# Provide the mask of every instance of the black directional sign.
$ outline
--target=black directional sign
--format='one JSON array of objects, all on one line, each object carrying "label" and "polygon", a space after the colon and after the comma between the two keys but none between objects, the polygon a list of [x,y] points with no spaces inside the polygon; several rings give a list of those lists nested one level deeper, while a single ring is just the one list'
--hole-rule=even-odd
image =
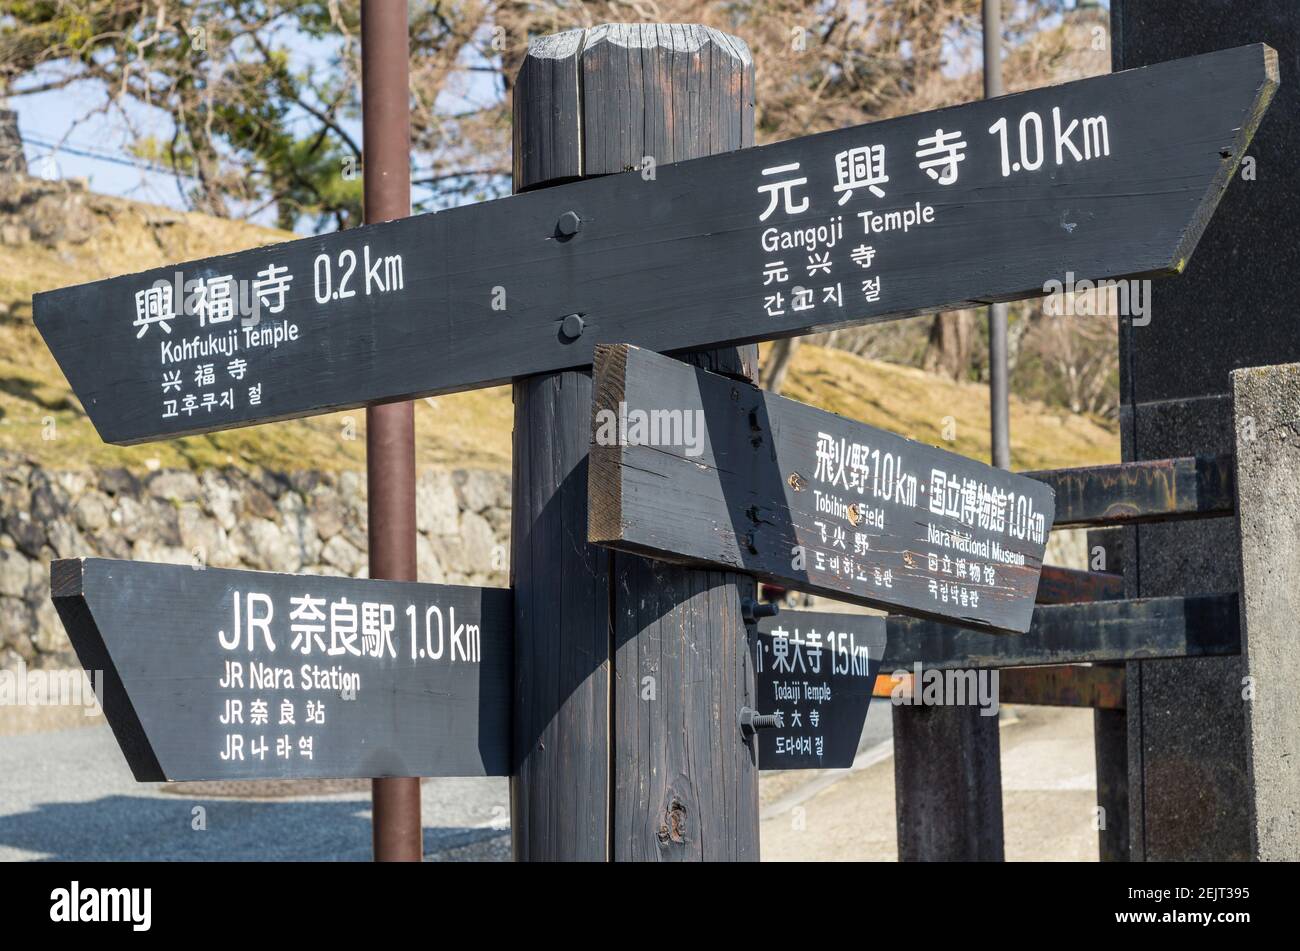
[{"label": "black directional sign", "polygon": [[953,620],[965,625],[1024,633],[1030,624],[1042,559],[1054,512],[1053,491],[1042,483],[847,419],[639,348],[616,344],[596,349],[589,482],[589,540],[661,559],[739,569],[776,584],[913,615]]},{"label": "black directional sign", "polygon": [[779,716],[779,726],[759,730],[759,766],[762,770],[847,768],[853,765],[886,643],[886,620],[881,616],[793,612],[759,620],[754,643],[758,713]]},{"label": "black directional sign", "polygon": [[1277,85],[1276,54],[1256,45],[736,152],[539,190],[505,199],[38,294],[34,302],[36,324],[105,441],[131,443],[493,384],[526,375],[590,364],[596,343],[625,341],[664,352],[770,339],[982,302],[1034,296],[1069,278],[1172,275],[1184,267]]},{"label": "black directional sign", "polygon": [[52,598],[83,666],[104,682],[104,712],[138,781],[185,780],[509,775],[512,596],[505,590],[174,566],[101,559],[56,560],[51,569]]}]

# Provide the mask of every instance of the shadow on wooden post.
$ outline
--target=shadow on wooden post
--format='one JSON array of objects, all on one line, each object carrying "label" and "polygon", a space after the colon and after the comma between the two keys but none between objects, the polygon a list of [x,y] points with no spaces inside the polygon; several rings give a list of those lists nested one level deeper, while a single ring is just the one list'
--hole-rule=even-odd
[{"label": "shadow on wooden post", "polygon": [[[604,550],[587,542],[587,452],[591,430],[591,374],[586,370],[536,376],[516,383],[512,551],[516,644],[512,829],[516,860],[756,860],[758,856],[757,764],[733,723],[741,706],[752,703],[753,670],[739,603],[754,594],[752,578],[732,573],[691,570]],[[743,41],[701,26],[619,24],[534,39],[518,75],[514,104],[514,181],[516,192],[583,177],[638,170],[652,199],[657,166],[753,144],[753,65]],[[753,346],[693,354],[687,360],[711,370],[754,379],[758,354]],[[581,252],[581,207],[556,232]],[[583,322],[556,313],[557,332],[584,332]],[[527,295],[528,288],[505,288],[506,294]]]}]

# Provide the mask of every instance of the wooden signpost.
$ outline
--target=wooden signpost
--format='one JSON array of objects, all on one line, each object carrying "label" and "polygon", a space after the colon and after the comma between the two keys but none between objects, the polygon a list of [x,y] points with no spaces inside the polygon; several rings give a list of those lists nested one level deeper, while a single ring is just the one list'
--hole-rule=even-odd
[{"label": "wooden signpost", "polygon": [[635,347],[616,345],[597,348],[592,425],[589,532],[591,541],[657,558],[738,569],[782,586],[925,617],[953,619],[972,627],[1021,632],[1028,630],[1054,506],[1052,490],[1041,483],[817,409]]},{"label": "wooden signpost", "polygon": [[755,650],[756,698],[761,714],[779,721],[756,731],[761,770],[847,768],[853,765],[886,643],[886,619],[879,616],[794,612],[758,621],[753,641]]},{"label": "wooden signpost", "polygon": [[[1276,53],[1260,44],[751,149],[752,61],[742,42],[702,27],[619,24],[545,38],[530,46],[516,109],[517,196],[36,294],[34,320],[103,440],[124,445],[517,381],[512,591],[78,559],[52,565],[52,597],[84,667],[103,672],[105,713],[138,780],[511,775],[515,855],[525,858],[757,857],[758,807],[754,770],[851,765],[888,630],[944,655],[1025,660],[984,640],[1028,629],[1055,501],[1049,486],[788,400],[660,354],[690,352],[713,369],[753,370],[726,347],[1046,292],[1053,282],[1180,273],[1278,85]],[[749,624],[743,605],[751,577],[909,615],[908,620],[813,614]],[[410,522],[408,486],[394,484],[370,522],[378,533]],[[1098,623],[1127,611],[1129,641],[1179,606],[1116,603]],[[409,575],[413,554],[372,544],[372,570]],[[1061,642],[1050,614],[1038,615],[1041,643]],[[418,858],[418,821],[403,831]],[[1164,640],[1196,637],[1165,623]],[[717,570],[664,569],[663,560]],[[599,551],[592,542],[659,561]]]},{"label": "wooden signpost", "polygon": [[1050,280],[1174,274],[1184,267],[1276,85],[1276,55],[1261,44],[749,149],[562,185],[489,202],[36,294],[34,320],[104,440],[133,443],[500,383],[532,374],[590,365],[596,343],[625,341],[664,353],[752,342],[991,301],[1041,295]]},{"label": "wooden signpost", "polygon": [[103,672],[105,715],[138,781],[508,775],[510,764],[511,596],[509,590],[190,567],[89,558],[55,561],[51,570],[52,598],[84,668]]}]

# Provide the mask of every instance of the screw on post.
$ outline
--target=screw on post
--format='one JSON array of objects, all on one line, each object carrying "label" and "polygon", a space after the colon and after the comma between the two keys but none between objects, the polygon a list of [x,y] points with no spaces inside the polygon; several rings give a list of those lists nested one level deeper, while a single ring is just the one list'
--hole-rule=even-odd
[{"label": "screw on post", "polygon": [[774,728],[778,729],[783,727],[782,716],[780,712],[773,714],[761,714],[746,705],[739,711],[739,724],[743,736],[747,739],[753,736],[758,730]]},{"label": "screw on post", "polygon": [[746,598],[742,602],[742,616],[745,622],[750,624],[755,623],[762,618],[775,616],[779,613],[780,607],[778,603],[772,602],[761,602]]}]

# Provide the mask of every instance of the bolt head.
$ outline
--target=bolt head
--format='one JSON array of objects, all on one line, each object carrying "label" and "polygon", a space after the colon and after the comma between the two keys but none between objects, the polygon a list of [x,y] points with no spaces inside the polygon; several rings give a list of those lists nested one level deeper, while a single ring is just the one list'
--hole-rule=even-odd
[{"label": "bolt head", "polygon": [[561,333],[567,339],[574,340],[581,336],[585,328],[585,324],[583,318],[578,314],[570,314],[563,318],[561,326]]},{"label": "bolt head", "polygon": [[575,211],[567,211],[560,216],[557,225],[557,230],[560,235],[567,237],[575,234],[581,229],[581,220]]}]

